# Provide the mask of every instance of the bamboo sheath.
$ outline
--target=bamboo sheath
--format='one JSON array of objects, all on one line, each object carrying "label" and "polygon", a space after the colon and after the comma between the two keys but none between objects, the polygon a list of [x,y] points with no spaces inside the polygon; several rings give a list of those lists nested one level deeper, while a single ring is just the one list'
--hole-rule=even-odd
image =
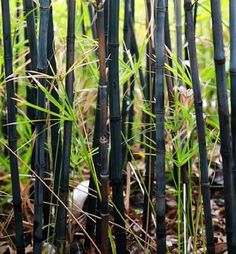
[{"label": "bamboo sheath", "polygon": [[9,0],[1,0],[2,12],[2,21],[3,35],[4,57],[5,77],[6,81],[7,97],[7,121],[8,125],[7,130],[8,138],[9,154],[11,175],[12,187],[13,205],[15,221],[15,225],[16,239],[15,243],[18,254],[24,254],[25,252],[24,240],[23,223],[23,219],[21,203],[20,185],[18,165],[18,161],[15,154],[17,150],[17,135],[15,121],[16,123],[16,101],[14,100],[15,96],[15,90],[14,83],[12,79],[13,72],[12,51],[11,32],[10,11]]},{"label": "bamboo sheath", "polygon": [[187,39],[189,50],[190,61],[192,81],[193,86],[194,102],[196,115],[197,129],[198,138],[199,146],[199,155],[201,175],[201,186],[202,192],[205,221],[207,246],[207,253],[215,253],[213,230],[210,201],[210,192],[208,176],[207,151],[206,153],[205,127],[205,124],[203,116],[202,100],[201,96],[199,76],[196,50],[195,33],[192,11],[192,7],[191,0],[185,0],[184,5],[185,9],[186,21],[186,31]]}]

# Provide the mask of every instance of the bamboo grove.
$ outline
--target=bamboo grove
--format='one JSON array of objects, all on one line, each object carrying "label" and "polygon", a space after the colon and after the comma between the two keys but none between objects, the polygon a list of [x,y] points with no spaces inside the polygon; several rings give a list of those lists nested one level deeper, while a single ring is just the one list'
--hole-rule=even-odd
[{"label": "bamboo grove", "polygon": [[[27,246],[32,246],[32,253],[130,253],[134,242],[138,245],[136,253],[197,253],[196,241],[191,242],[198,233],[202,234],[203,253],[216,254],[214,223],[212,215],[212,186],[209,176],[210,160],[208,155],[214,142],[219,144],[223,178],[226,245],[229,254],[236,254],[236,218],[234,211],[236,207],[236,10],[236,1],[229,0],[227,36],[225,34],[221,0],[210,0],[208,11],[212,44],[211,57],[213,73],[211,80],[214,87],[209,95],[217,101],[213,109],[216,119],[215,126],[206,116],[204,104],[206,93],[202,84],[202,63],[197,34],[199,9],[204,5],[201,1],[183,0],[95,0],[91,1],[81,0],[54,1],[50,0],[1,0],[0,67],[1,130],[0,141],[0,180],[4,166],[9,163],[10,189],[14,234],[7,234],[7,240],[17,253],[26,253]],[[168,241],[170,231],[168,198],[170,185],[178,206],[176,212],[177,250],[173,251]],[[85,204],[81,205],[71,199],[76,188],[74,183],[78,180],[89,179],[87,188]],[[142,197],[140,214],[135,217],[131,211],[131,197],[134,193],[137,187]],[[61,15],[62,23],[55,7],[58,2],[66,10]],[[144,22],[139,21],[139,6],[143,7]],[[225,53],[225,37],[229,38],[229,52]],[[182,92],[192,91],[192,97],[188,101]],[[193,184],[193,171],[197,169],[198,182]],[[30,203],[30,209],[25,207],[25,195]],[[32,215],[31,226],[27,225],[28,215]],[[219,130],[213,138],[209,137],[215,130]],[[143,32],[136,29],[142,24]],[[1,235],[5,224],[1,222]],[[25,133],[25,143],[21,140]],[[135,159],[141,154],[141,160]],[[83,81],[83,88],[78,87]],[[26,192],[23,186],[28,186]]]}]

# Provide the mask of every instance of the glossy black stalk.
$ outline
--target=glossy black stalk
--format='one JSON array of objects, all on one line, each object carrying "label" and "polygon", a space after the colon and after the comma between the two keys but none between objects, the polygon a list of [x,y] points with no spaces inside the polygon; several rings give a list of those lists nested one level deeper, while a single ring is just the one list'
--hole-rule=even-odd
[{"label": "glossy black stalk", "polygon": [[[31,61],[30,65],[27,65],[27,70],[26,70],[28,74],[33,75],[32,71],[37,71],[37,43],[35,19],[35,10],[34,12],[35,7],[34,2],[31,0],[24,0],[23,3],[27,26],[26,27],[26,33],[29,45],[30,51],[30,57]],[[28,87],[27,85],[27,101],[28,101],[33,104],[36,104],[36,89]],[[32,107],[28,107],[27,110],[27,114],[30,120],[34,120],[35,118],[35,111]],[[30,79],[31,83],[34,84],[33,80]],[[34,125],[32,125],[32,130],[34,130]]]},{"label": "glossy black stalk", "polygon": [[[236,245],[233,249],[231,245],[232,237],[232,207],[233,203],[232,196],[232,171],[233,167],[231,143],[230,126],[229,114],[228,99],[226,82],[225,59],[222,24],[221,7],[221,1],[217,0],[211,0],[211,10],[212,22],[213,34],[214,52],[214,56],[216,75],[217,94],[218,102],[218,110],[220,126],[221,150],[221,154],[223,163],[224,185],[225,201],[226,223],[227,240],[228,248],[228,253],[236,253]],[[236,232],[234,230],[234,235]]]},{"label": "glossy black stalk", "polygon": [[[60,120],[55,118],[52,114],[50,122],[51,130],[51,146],[52,156],[53,178],[53,189],[58,196],[59,192],[59,182],[61,165],[62,157],[62,145],[60,127]],[[51,3],[49,16],[48,33],[48,39],[47,56],[49,64],[48,70],[47,74],[53,78],[57,73],[57,67],[55,55],[54,29],[52,4]],[[49,227],[50,217],[50,208],[51,196],[48,189],[45,187],[45,196],[44,201],[48,203],[48,204],[44,206],[44,225]],[[50,79],[48,82],[49,89],[53,98],[57,101],[59,101],[59,97],[57,91],[58,85],[56,79]],[[53,113],[60,114],[59,109],[50,101],[50,111],[55,112]],[[45,177],[48,179],[50,179],[50,172],[46,172]],[[53,197],[52,201],[56,204],[56,199]],[[50,184],[49,180],[47,180],[47,183]]]},{"label": "glossy black stalk", "polygon": [[15,154],[17,151],[17,135],[15,121],[16,123],[16,101],[14,100],[15,96],[15,90],[14,83],[11,77],[13,73],[12,53],[11,30],[10,13],[9,0],[1,0],[2,10],[2,19],[3,35],[4,57],[5,75],[7,95],[7,119],[8,127],[7,131],[8,137],[9,155],[10,161],[11,179],[12,185],[13,207],[15,220],[16,243],[15,243],[18,254],[23,254],[25,253],[23,225],[23,219],[21,203],[20,182],[19,177],[18,162],[17,158]]},{"label": "glossy black stalk", "polygon": [[108,145],[109,141],[107,133],[108,106],[108,92],[106,72],[106,47],[104,23],[104,5],[102,0],[97,0],[97,32],[99,45],[98,49],[99,65],[99,76],[100,76],[98,93],[100,105],[99,112],[99,143],[100,163],[101,167],[100,171],[101,193],[101,210],[100,214],[101,218],[101,253],[108,254],[109,252],[108,228],[109,212],[108,196],[109,194],[109,177],[108,154]]},{"label": "glossy black stalk", "polygon": [[196,115],[197,129],[198,138],[199,146],[199,156],[201,175],[201,187],[203,200],[203,204],[205,220],[206,233],[207,247],[207,253],[215,253],[213,229],[211,212],[210,197],[210,189],[208,177],[208,169],[207,156],[206,145],[205,124],[203,116],[203,111],[201,94],[199,76],[197,58],[195,37],[195,33],[193,16],[192,11],[192,5],[191,0],[185,0],[184,3],[186,19],[186,32],[189,51],[192,81],[193,86],[194,102]]},{"label": "glossy black stalk", "polygon": [[[230,26],[230,72],[231,94],[231,120],[232,142],[232,156],[234,167],[233,165],[232,180],[233,185],[232,190],[232,210],[230,211],[228,206],[228,216],[232,218],[228,218],[227,226],[226,230],[228,231],[227,236],[228,234],[228,242],[229,253],[234,253],[236,246],[236,219],[234,215],[234,212],[236,208],[235,202],[236,194],[236,137],[236,1],[230,0],[229,4]],[[233,246],[229,246],[231,241],[231,233],[232,235],[232,245]],[[226,179],[226,186],[229,179]],[[230,247],[233,248],[231,252]],[[226,198],[229,199],[228,195]],[[225,191],[227,195],[227,191],[225,190]],[[226,204],[228,202],[225,200]],[[233,225],[230,223],[233,222]],[[225,141],[224,139],[223,137],[223,141]],[[227,174],[229,173],[231,172],[227,172]],[[231,230],[232,228],[232,232],[230,232]],[[223,146],[222,149],[223,151]]]},{"label": "glossy black stalk", "polygon": [[155,167],[156,171],[156,203],[157,201],[156,210],[157,208],[156,214],[157,218],[156,219],[157,226],[156,230],[157,248],[157,253],[161,254],[166,253],[166,237],[165,214],[165,150],[165,118],[164,95],[164,79],[165,47],[165,41],[164,36],[165,28],[166,0],[155,1],[155,51],[156,55],[155,70],[156,79],[155,77],[155,105],[156,127],[156,135],[155,139],[156,143],[156,163]]},{"label": "glossy black stalk", "polygon": [[[100,216],[101,210],[101,202],[97,196],[95,180],[92,173],[90,175],[89,191],[89,195],[87,203],[88,203],[88,208],[87,212],[90,214],[95,214],[99,216]],[[95,223],[93,219],[87,218],[86,225],[86,230],[89,236],[93,238],[94,237],[95,229],[95,225],[96,227],[96,244],[101,247],[101,221],[98,217]],[[100,87],[99,85],[98,90],[97,103],[96,108],[95,123],[93,141],[93,148],[95,149],[99,147],[100,123]],[[104,2],[103,10],[104,14],[104,31],[105,41],[106,59],[107,57],[108,49],[107,49],[108,27],[108,0]],[[100,180],[101,162],[100,153],[97,153],[93,155],[93,158],[94,168],[98,179]],[[86,238],[85,245],[86,248],[89,249],[91,245],[90,240]]]},{"label": "glossy black stalk", "polygon": [[[47,42],[48,28],[50,5],[50,0],[40,0],[40,18],[39,37],[37,67],[38,71],[42,75],[47,73]],[[45,120],[45,113],[40,110],[36,110],[36,129],[35,152],[35,172],[42,180],[44,177],[46,166],[46,155],[45,150],[46,134],[45,127],[46,129]],[[44,188],[42,183],[37,177],[35,180],[34,221],[34,243],[33,247],[36,254],[42,252],[42,246],[43,234],[42,230],[43,222],[43,200]],[[39,87],[37,90],[37,106],[45,109],[45,95]],[[42,86],[46,87],[46,78],[42,76],[38,81]]]},{"label": "glossy black stalk", "polygon": [[[144,114],[145,134],[146,139],[144,140],[147,144],[145,147],[145,188],[146,190],[144,194],[143,215],[143,228],[145,232],[149,233],[151,224],[150,225],[151,219],[151,205],[153,194],[153,182],[154,178],[153,173],[153,164],[154,160],[151,155],[152,153],[151,145],[151,141],[153,136],[152,120],[149,114]],[[153,56],[154,54],[153,43],[151,35],[150,23],[151,19],[151,4],[150,0],[146,0],[146,25],[148,32],[147,34],[148,42],[146,50],[146,76],[145,99],[145,106],[149,112],[153,112],[153,93],[154,75],[154,71],[153,67],[154,63],[153,61],[154,57]],[[147,243],[147,234],[143,234],[143,238]]]},{"label": "glossy black stalk", "polygon": [[[127,143],[126,145],[127,139],[127,116],[128,118],[130,100],[129,95],[129,80],[128,80],[124,83],[123,87],[123,91],[122,110],[122,129],[123,139],[122,154],[123,158],[122,165],[124,169],[126,167],[127,159]],[[130,8],[130,0],[126,0],[124,3],[124,14],[123,35],[124,44],[123,51],[123,59],[126,64],[129,64],[129,59],[128,54],[130,53],[131,45],[131,34],[129,22]]]},{"label": "glossy black stalk", "polygon": [[[71,107],[73,107],[73,95],[74,79],[75,81],[74,74],[74,69],[70,70],[73,65],[74,64],[75,46],[75,20],[76,0],[69,0],[68,3],[67,33],[67,44],[66,71],[70,71],[66,77],[66,84],[65,90]],[[69,179],[70,163],[71,148],[72,132],[72,121],[66,120],[64,123],[63,149],[63,153],[61,174],[60,185],[59,196],[62,202],[67,206],[68,204]],[[67,230],[67,211],[63,205],[59,205],[57,216],[56,227],[56,239],[59,253],[64,253],[65,249]]]},{"label": "glossy black stalk", "polygon": [[115,208],[114,209],[114,222],[121,227],[115,226],[115,232],[116,250],[118,254],[126,253],[126,239],[124,215],[123,185],[122,162],[122,144],[121,121],[120,104],[119,81],[119,0],[109,0],[109,41],[108,45],[109,49],[109,64],[108,62],[109,69],[108,73],[109,73],[108,79],[109,89],[110,115],[111,146],[110,165],[110,171],[112,186],[112,197]]}]

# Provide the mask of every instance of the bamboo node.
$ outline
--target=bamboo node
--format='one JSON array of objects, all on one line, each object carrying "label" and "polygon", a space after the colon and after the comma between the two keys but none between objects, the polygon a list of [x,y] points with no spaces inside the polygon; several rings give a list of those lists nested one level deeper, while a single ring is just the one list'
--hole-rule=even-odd
[{"label": "bamboo node", "polygon": [[115,48],[119,47],[119,43],[114,43],[110,42],[108,43],[109,47],[114,48]]},{"label": "bamboo node", "polygon": [[225,64],[225,57],[221,59],[218,59],[214,58],[215,63],[220,65]]}]

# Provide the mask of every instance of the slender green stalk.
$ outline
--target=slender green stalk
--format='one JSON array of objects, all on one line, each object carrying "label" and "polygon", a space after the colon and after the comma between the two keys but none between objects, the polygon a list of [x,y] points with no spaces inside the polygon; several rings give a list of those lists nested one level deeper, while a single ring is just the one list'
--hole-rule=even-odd
[{"label": "slender green stalk", "polygon": [[88,6],[88,10],[91,24],[92,34],[94,39],[98,38],[97,37],[97,32],[96,23],[94,19],[95,17],[95,13],[93,5],[89,4]]},{"label": "slender green stalk", "polygon": [[156,185],[157,219],[157,227],[156,231],[157,245],[157,252],[161,254],[166,252],[166,237],[165,214],[165,122],[164,99],[164,73],[165,51],[165,43],[164,36],[165,26],[166,4],[166,0],[155,1],[155,26],[156,24],[155,33],[155,48],[156,54],[155,73],[156,77],[155,82],[155,104],[156,126],[156,139],[155,137],[156,145]]},{"label": "slender green stalk", "polygon": [[109,64],[108,62],[109,70],[109,77],[108,75],[109,89],[110,113],[111,146],[110,165],[110,171],[112,186],[112,195],[114,206],[114,219],[115,223],[122,227],[115,226],[116,249],[118,254],[126,253],[126,238],[125,229],[124,212],[123,189],[122,161],[122,149],[121,122],[120,105],[119,82],[119,0],[109,0],[109,34],[108,38],[109,42]]},{"label": "slender green stalk", "polygon": [[[39,37],[37,67],[38,71],[43,74],[46,74],[48,65],[47,62],[47,44],[48,26],[49,18],[50,4],[49,0],[40,0],[40,18]],[[36,129],[35,152],[35,171],[38,176],[43,180],[46,168],[45,144],[46,140],[45,123],[45,114],[42,110],[37,110],[36,115],[36,119],[38,120],[36,124]],[[37,177],[35,180],[35,189],[34,212],[34,253],[42,253],[42,241],[43,235],[42,231],[43,204],[44,188],[42,183]],[[45,109],[45,95],[41,89],[37,89],[37,106]],[[46,79],[43,77],[38,80],[42,86],[46,86]]]},{"label": "slender green stalk", "polygon": [[[235,204],[236,192],[236,187],[235,189],[236,183],[236,146],[236,2],[231,0],[229,6],[230,16],[230,72],[231,94],[231,120],[232,142],[232,155],[234,164],[232,174],[233,179],[232,180],[233,184],[232,191],[232,196],[233,200],[232,205],[232,211],[229,206],[227,215],[228,219],[227,231],[228,241],[229,254],[230,252],[230,248],[229,244],[231,240],[231,226],[232,226],[231,222],[233,222],[232,234],[232,249],[231,253],[235,252],[236,244],[236,220],[234,215],[233,217],[233,212],[236,208]],[[225,187],[228,188],[229,180],[231,179],[227,179],[226,182],[227,183]],[[226,205],[227,203],[226,199],[230,198],[227,196],[225,199]],[[226,195],[228,194],[227,189],[225,191]],[[222,142],[225,142],[225,138],[223,138]],[[228,200],[228,206],[231,204]],[[222,149],[225,153],[226,151],[223,150],[223,146]],[[227,174],[229,173],[231,172],[227,172]]]},{"label": "slender green stalk", "polygon": [[[66,77],[66,93],[71,107],[73,107],[73,96],[74,74],[74,70],[69,70],[74,65],[75,45],[75,16],[76,4],[75,0],[68,0],[68,8],[67,31],[67,56],[66,71],[70,71]],[[67,206],[68,202],[69,177],[71,147],[72,131],[72,122],[67,119],[64,123],[64,134],[63,141],[64,139],[63,148],[63,157],[61,173],[60,186],[59,196],[62,202]],[[56,227],[56,240],[59,247],[59,252],[65,253],[65,247],[67,231],[67,211],[63,205],[59,205],[57,216]]]},{"label": "slender green stalk", "polygon": [[208,176],[207,151],[206,153],[205,127],[203,115],[202,101],[200,87],[196,50],[195,33],[192,11],[192,7],[191,0],[185,0],[184,5],[185,9],[186,21],[186,28],[187,28],[186,32],[189,51],[191,70],[194,98],[195,110],[196,112],[197,130],[199,146],[200,159],[201,181],[201,185],[203,200],[203,204],[205,219],[206,234],[207,244],[207,253],[215,253],[214,240],[212,221],[211,213],[210,198],[210,192]]},{"label": "slender green stalk", "polygon": [[13,205],[15,221],[16,245],[17,253],[21,254],[25,253],[24,239],[23,224],[23,219],[21,203],[20,184],[18,166],[18,162],[17,158],[15,154],[17,149],[17,135],[15,121],[16,123],[16,109],[15,92],[14,83],[11,77],[13,73],[12,53],[11,30],[10,13],[9,0],[1,0],[2,10],[2,19],[3,35],[4,57],[5,74],[7,94],[7,115],[8,131],[8,135],[9,155],[10,159],[11,179],[12,185]]},{"label": "slender green stalk", "polygon": [[109,211],[108,197],[109,193],[109,177],[108,154],[108,143],[109,141],[107,133],[107,129],[108,107],[108,92],[107,88],[106,65],[106,45],[104,29],[104,6],[102,0],[97,0],[97,30],[99,46],[98,50],[99,62],[100,66],[99,71],[100,80],[99,83],[99,100],[100,104],[99,125],[99,139],[100,143],[99,147],[101,168],[100,172],[101,190],[101,230],[101,253],[109,253],[108,229]]}]

